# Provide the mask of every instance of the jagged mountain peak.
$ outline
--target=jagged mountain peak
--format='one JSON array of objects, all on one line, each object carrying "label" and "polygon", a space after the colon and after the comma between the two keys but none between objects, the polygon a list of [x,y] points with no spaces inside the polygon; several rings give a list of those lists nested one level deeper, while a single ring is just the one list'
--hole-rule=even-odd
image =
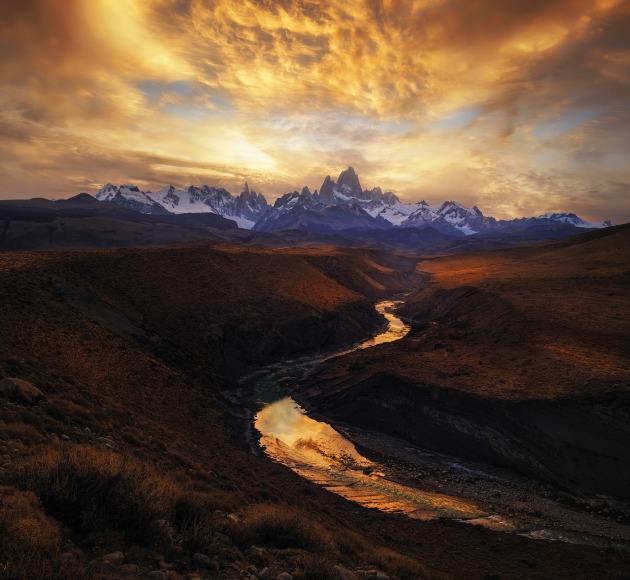
[{"label": "jagged mountain peak", "polygon": [[546,213],[541,215],[536,218],[531,218],[529,219],[548,220],[563,223],[577,227],[589,227],[594,228],[609,227],[613,225],[611,221],[607,220],[601,223],[595,223],[587,221],[581,218],[574,213],[562,212],[556,212],[554,213]]},{"label": "jagged mountain peak", "polygon": [[263,195],[255,192],[246,181],[240,195],[233,195],[225,189],[204,185],[199,187],[193,185],[181,190],[170,184],[155,193],[141,190],[133,184],[116,185],[108,183],[96,193],[95,199],[115,203],[129,209],[146,213],[213,213],[235,220],[241,228],[251,229],[255,224],[260,231],[275,231],[286,228],[305,228],[326,229],[328,220],[331,229],[339,230],[345,227],[376,228],[401,226],[408,228],[435,228],[443,234],[458,235],[482,234],[520,231],[524,228],[554,226],[562,223],[563,227],[586,228],[598,228],[613,225],[609,220],[599,224],[586,221],[572,213],[546,213],[537,217],[498,221],[491,217],[486,217],[476,205],[469,208],[454,200],[449,200],[436,207],[424,200],[411,204],[404,203],[391,191],[384,191],[378,186],[370,190],[362,190],[356,171],[350,165],[339,174],[338,183],[327,175],[320,190],[312,192],[308,187],[282,195],[271,208]]},{"label": "jagged mountain peak", "polygon": [[334,194],[335,184],[331,178],[329,174],[325,179],[320,189],[319,196],[320,200],[325,203],[329,204],[334,203]]},{"label": "jagged mountain peak", "polygon": [[164,214],[173,213],[177,214],[190,213],[211,213],[232,219],[242,228],[251,229],[256,221],[268,210],[268,205],[263,195],[250,190],[246,182],[243,192],[239,196],[234,196],[224,188],[218,188],[205,185],[199,186],[191,185],[185,189],[178,189],[171,184],[154,193],[149,190],[143,192],[136,186],[129,184],[117,187],[109,183],[96,193],[96,198],[100,201],[111,201],[123,207],[144,213]]},{"label": "jagged mountain peak", "polygon": [[145,214],[168,214],[170,212],[144,192],[140,191],[138,187],[132,184],[126,184],[118,187],[108,182],[104,187],[97,191],[95,198],[99,201],[113,202],[122,207]]},{"label": "jagged mountain peak", "polygon": [[358,176],[355,171],[352,167],[348,167],[348,168],[340,173],[337,184],[339,188],[347,189],[350,192],[356,195],[360,195],[362,191]]}]

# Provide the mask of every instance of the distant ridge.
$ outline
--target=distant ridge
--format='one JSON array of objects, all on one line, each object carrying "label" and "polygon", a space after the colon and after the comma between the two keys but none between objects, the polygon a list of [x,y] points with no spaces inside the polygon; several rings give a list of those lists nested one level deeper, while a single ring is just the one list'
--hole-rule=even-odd
[{"label": "distant ridge", "polygon": [[[563,226],[584,229],[596,229],[613,225],[610,220],[599,223],[589,222],[570,212],[547,213],[534,217],[500,220],[484,215],[476,205],[469,209],[453,199],[438,205],[431,205],[424,200],[411,204],[405,204],[391,191],[384,192],[381,188],[363,189],[356,171],[350,166],[340,173],[337,182],[327,175],[320,189],[311,192],[308,187],[284,194],[271,207],[264,196],[250,189],[246,182],[240,195],[234,195],[225,189],[204,185],[178,189],[173,184],[156,191],[141,191],[136,185],[128,184],[118,186],[108,183],[95,194],[96,200],[115,204],[126,209],[146,214],[158,215],[200,213],[211,213],[235,221],[239,228],[264,232],[298,230],[319,233],[352,229],[379,230],[396,227],[420,229],[432,228],[445,235],[454,236],[487,235],[504,235],[518,233],[531,228]],[[80,194],[71,199],[75,204],[91,203]]]}]

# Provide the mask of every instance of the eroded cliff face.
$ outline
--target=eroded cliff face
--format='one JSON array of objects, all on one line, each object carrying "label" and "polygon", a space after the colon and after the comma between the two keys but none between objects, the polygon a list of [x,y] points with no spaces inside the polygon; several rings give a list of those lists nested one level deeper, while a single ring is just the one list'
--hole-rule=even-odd
[{"label": "eroded cliff face", "polygon": [[630,343],[629,226],[625,226],[540,246],[427,259],[419,263],[420,282],[399,312],[413,327],[408,336],[397,342],[354,354],[330,362],[298,390],[297,397],[307,408],[334,420],[344,421],[398,436],[425,448],[467,459],[501,465],[572,490],[609,494],[622,498],[630,497]]},{"label": "eroded cliff face", "polygon": [[323,384],[318,392],[301,391],[297,395],[298,400],[312,410],[331,419],[398,436],[426,449],[455,456],[460,458],[503,466],[534,478],[544,480],[575,492],[601,493],[627,499],[630,492],[630,396],[628,388],[603,394],[544,400],[514,401],[484,398],[463,392],[434,386],[413,384],[392,375],[378,373],[332,396]]}]

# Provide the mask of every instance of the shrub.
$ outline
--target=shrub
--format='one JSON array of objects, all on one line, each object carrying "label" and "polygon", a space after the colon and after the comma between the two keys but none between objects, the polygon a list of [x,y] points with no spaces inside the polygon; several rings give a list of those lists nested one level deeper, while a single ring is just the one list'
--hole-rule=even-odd
[{"label": "shrub", "polygon": [[44,408],[48,415],[68,425],[74,426],[79,425],[83,427],[97,428],[99,426],[95,422],[90,409],[86,408],[71,401],[57,398],[48,402]]},{"label": "shrub", "polygon": [[349,530],[343,529],[339,529],[335,531],[333,538],[338,549],[341,554],[353,556],[366,551],[366,541],[358,534]]},{"label": "shrub", "polygon": [[0,577],[7,579],[24,580],[31,578],[49,578],[58,576],[58,570],[55,562],[61,546],[61,533],[58,523],[51,519],[42,511],[37,498],[33,493],[20,491],[3,485],[0,489]]},{"label": "shrub", "polygon": [[334,569],[334,563],[320,556],[311,554],[305,554],[300,557],[298,573],[294,576],[301,580],[339,580],[340,576]]},{"label": "shrub", "polygon": [[181,495],[181,489],[171,478],[129,454],[119,454],[108,450],[79,446],[65,446],[61,449],[49,449],[30,459],[16,475],[16,482],[19,487],[36,493],[50,514],[73,529],[84,533],[104,529],[123,530],[127,540],[145,542],[157,539],[164,529],[156,522],[161,519],[170,519],[176,499]]},{"label": "shrub", "polygon": [[41,442],[44,438],[36,428],[29,424],[9,422],[0,428],[0,439],[18,440],[28,445],[33,445]]},{"label": "shrub", "polygon": [[265,504],[256,504],[250,508],[236,526],[235,540],[241,543],[258,543],[269,547],[281,549],[288,548],[296,548],[319,553],[336,550],[331,538],[325,528],[316,522],[306,513],[287,505]]},{"label": "shrub", "polygon": [[368,552],[368,558],[371,563],[395,575],[404,580],[417,580],[429,578],[426,568],[418,561],[410,557],[403,555],[384,547],[375,547]]},{"label": "shrub", "polygon": [[217,507],[212,497],[206,493],[191,491],[187,491],[180,496],[174,504],[174,508],[173,521],[183,533],[186,538],[186,547],[191,551],[199,551],[204,549],[211,541],[212,533],[216,530],[211,515]]}]

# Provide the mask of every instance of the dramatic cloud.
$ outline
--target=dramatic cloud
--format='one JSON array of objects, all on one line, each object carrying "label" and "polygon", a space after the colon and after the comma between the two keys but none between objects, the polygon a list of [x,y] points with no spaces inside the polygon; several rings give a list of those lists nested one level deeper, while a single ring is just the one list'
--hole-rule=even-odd
[{"label": "dramatic cloud", "polygon": [[423,197],[436,203],[448,198],[476,204],[500,218],[558,210],[578,211],[592,219],[630,220],[630,143],[630,2],[618,0],[532,0],[512,3],[489,0],[373,0],[313,2],[306,0],[90,0],[7,0],[0,9],[0,196],[69,195],[113,180],[154,187],[206,182],[238,190],[245,178],[271,197],[302,186],[319,187],[323,177],[352,163],[366,186],[382,185],[411,202]]}]

